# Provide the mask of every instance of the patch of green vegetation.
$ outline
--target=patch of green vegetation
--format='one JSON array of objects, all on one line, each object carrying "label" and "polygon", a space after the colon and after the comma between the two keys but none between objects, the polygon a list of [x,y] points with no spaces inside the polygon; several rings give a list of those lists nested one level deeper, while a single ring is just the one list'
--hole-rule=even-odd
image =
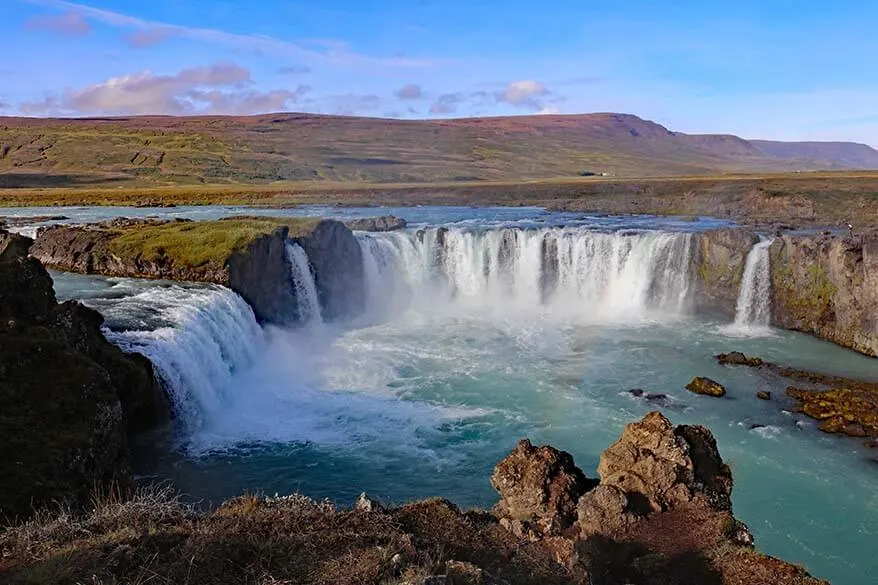
[{"label": "patch of green vegetation", "polygon": [[110,251],[123,258],[143,258],[154,262],[167,258],[181,265],[194,268],[208,266],[221,269],[230,255],[245,248],[249,243],[260,236],[269,234],[281,226],[289,226],[291,238],[305,235],[314,229],[320,218],[283,218],[246,216],[230,218],[214,221],[192,222],[174,222],[151,225],[141,225],[124,229],[109,244]]}]

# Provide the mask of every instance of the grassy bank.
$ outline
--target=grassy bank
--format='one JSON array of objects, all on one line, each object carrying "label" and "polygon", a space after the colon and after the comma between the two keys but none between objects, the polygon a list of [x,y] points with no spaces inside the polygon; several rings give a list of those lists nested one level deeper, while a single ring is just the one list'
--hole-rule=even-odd
[{"label": "grassy bank", "polygon": [[220,269],[233,253],[242,250],[257,237],[269,234],[281,226],[288,226],[292,237],[304,235],[311,231],[320,219],[308,218],[274,218],[237,217],[214,221],[192,222],[174,222],[149,225],[135,225],[121,230],[108,244],[110,251],[124,259],[140,258],[152,261],[168,258],[181,265],[195,268],[210,265]]}]

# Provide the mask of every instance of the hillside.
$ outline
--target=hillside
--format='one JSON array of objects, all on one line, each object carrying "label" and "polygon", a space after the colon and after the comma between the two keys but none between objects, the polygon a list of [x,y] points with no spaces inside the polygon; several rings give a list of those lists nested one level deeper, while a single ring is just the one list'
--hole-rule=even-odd
[{"label": "hillside", "polygon": [[584,171],[627,177],[701,175],[734,172],[878,168],[878,152],[864,145],[841,143],[782,143],[745,140],[735,136],[681,134],[631,115],[601,114],[478,118],[451,120],[396,120],[283,113],[245,117],[144,117],[65,119],[0,118],[0,188],[74,187],[79,186],[141,186],[223,184],[265,184],[280,181],[329,181],[387,183],[486,181],[575,177]]}]

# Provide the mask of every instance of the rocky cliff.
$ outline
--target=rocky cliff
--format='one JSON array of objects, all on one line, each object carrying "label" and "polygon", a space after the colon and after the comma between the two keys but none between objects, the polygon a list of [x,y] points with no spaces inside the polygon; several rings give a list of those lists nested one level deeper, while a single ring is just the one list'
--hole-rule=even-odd
[{"label": "rocky cliff", "polygon": [[26,256],[29,239],[0,233],[0,419],[0,516],[27,515],[33,507],[61,499],[85,500],[95,488],[128,483],[126,434],[156,426],[170,415],[167,398],[155,379],[150,361],[138,355],[127,355],[104,339],[100,329],[103,319],[99,314],[74,302],[58,304],[54,295],[52,279],[37,260]]},{"label": "rocky cliff", "polygon": [[696,250],[693,258],[696,283],[695,306],[699,311],[729,316],[734,316],[738,296],[748,254],[754,244],[758,242],[758,238],[753,232],[743,229],[723,229],[709,231],[698,235]]},{"label": "rocky cliff", "polygon": [[796,236],[786,235],[775,240],[770,248],[773,295],[773,323],[780,327],[806,332],[871,356],[878,356],[878,236],[864,236],[853,239],[827,236]]},{"label": "rocky cliff", "polygon": [[[340,221],[308,219],[242,217],[208,222],[197,222],[119,219],[90,225],[52,227],[40,230],[30,253],[49,267],[78,273],[216,283],[230,287],[249,303],[260,322],[288,324],[298,322],[296,294],[291,278],[291,265],[286,252],[287,242],[295,241],[304,248],[312,265],[325,319],[341,319],[358,315],[365,306],[365,285],[360,247],[351,230]],[[386,220],[378,226],[390,226]]]},{"label": "rocky cliff", "polygon": [[[493,511],[462,512],[453,504],[439,498],[388,508],[362,494],[352,510],[298,496],[263,498],[247,496],[230,500],[214,511],[199,513],[160,491],[150,490],[130,500],[103,504],[99,511],[79,517],[56,518],[0,533],[0,549],[5,551],[0,571],[10,584],[40,583],[133,582],[141,574],[162,582],[201,585],[220,583],[302,584],[521,585],[822,585],[800,568],[754,551],[751,533],[731,513],[732,478],[708,429],[696,426],[674,426],[656,411],[625,428],[622,437],[601,456],[598,481],[587,478],[568,453],[523,441],[495,468],[491,481],[502,498]],[[64,551],[64,563],[57,562],[59,551]]]},{"label": "rocky cliff", "polygon": [[310,234],[295,239],[305,251],[313,270],[324,319],[333,320],[354,317],[361,314],[365,308],[365,278],[362,253],[359,243],[349,228],[339,221],[325,220],[320,222]]}]

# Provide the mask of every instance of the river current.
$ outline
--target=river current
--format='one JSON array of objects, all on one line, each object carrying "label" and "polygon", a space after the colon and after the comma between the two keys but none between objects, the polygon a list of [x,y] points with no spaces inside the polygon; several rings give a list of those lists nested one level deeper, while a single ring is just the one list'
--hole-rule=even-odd
[{"label": "river current", "polygon": [[[594,476],[600,453],[618,438],[624,425],[657,408],[676,423],[705,424],[715,433],[721,454],[733,470],[735,514],[751,527],[760,550],[804,565],[816,575],[842,585],[866,584],[878,573],[876,464],[860,442],[824,435],[783,400],[784,383],[745,368],[717,366],[713,355],[733,349],[785,364],[853,376],[878,378],[876,361],[810,337],[768,327],[767,243],[757,244],[748,260],[735,320],[693,315],[690,259],[694,232],[724,225],[722,221],[556,214],[533,208],[419,208],[255,210],[229,207],[155,209],[64,208],[65,222],[152,215],[206,219],[235,214],[357,216],[393,213],[411,221],[407,230],[385,234],[358,234],[367,277],[368,309],[355,323],[323,323],[304,252],[292,243],[287,251],[305,325],[295,329],[258,326],[247,304],[223,287],[53,273],[59,298],[78,298],[105,314],[110,340],[151,357],[172,393],[177,419],[172,430],[143,438],[135,447],[135,468],[142,478],[169,478],[192,498],[215,502],[249,489],[271,494],[297,492],[349,505],[362,490],[391,503],[441,494],[463,506],[490,507],[497,499],[489,484],[491,469],[522,436],[569,451],[587,474]],[[727,386],[727,398],[717,399],[689,394],[684,385],[696,375],[710,376]],[[667,397],[651,403],[628,392],[638,388]],[[754,396],[758,390],[770,390],[778,399],[767,403]],[[44,209],[14,210],[19,215],[42,215]]]}]

